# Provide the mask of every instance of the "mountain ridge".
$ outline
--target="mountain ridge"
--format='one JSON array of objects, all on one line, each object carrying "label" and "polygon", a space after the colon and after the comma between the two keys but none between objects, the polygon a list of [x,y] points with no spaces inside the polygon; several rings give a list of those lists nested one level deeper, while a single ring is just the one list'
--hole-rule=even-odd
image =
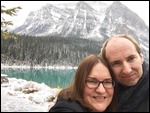
[{"label": "mountain ridge", "polygon": [[[139,16],[124,5],[121,2],[117,1],[114,2],[110,5],[108,5],[100,1],[101,2],[94,2],[96,1],[88,2],[81,1],[68,4],[62,8],[57,7],[53,5],[48,4],[44,6],[39,10],[34,12],[31,12],[23,25],[13,30],[14,33],[23,34],[34,36],[47,36],[45,35],[52,36],[66,37],[79,38],[84,38],[92,40],[94,40],[102,42],[112,35],[117,34],[128,34],[132,36],[141,44],[143,51],[144,56],[149,60],[149,28]],[[71,9],[71,5],[73,6]]]}]

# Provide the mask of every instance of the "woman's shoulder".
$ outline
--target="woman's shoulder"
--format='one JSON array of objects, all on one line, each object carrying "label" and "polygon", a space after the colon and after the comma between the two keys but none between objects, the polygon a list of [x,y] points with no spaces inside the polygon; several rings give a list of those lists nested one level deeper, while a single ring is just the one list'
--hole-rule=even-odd
[{"label": "woman's shoulder", "polygon": [[48,111],[51,112],[85,112],[88,110],[82,106],[79,102],[70,100],[62,99],[63,98],[59,99],[58,99],[53,107],[50,107],[52,108]]}]

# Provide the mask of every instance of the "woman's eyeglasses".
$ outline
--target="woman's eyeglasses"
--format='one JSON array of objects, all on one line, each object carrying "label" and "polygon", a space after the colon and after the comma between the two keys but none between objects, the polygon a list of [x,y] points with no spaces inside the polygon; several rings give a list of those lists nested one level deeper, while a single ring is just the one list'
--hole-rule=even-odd
[{"label": "woman's eyeglasses", "polygon": [[106,79],[102,81],[100,81],[94,78],[88,77],[85,82],[86,82],[87,87],[92,89],[97,88],[99,87],[100,83],[102,83],[104,88],[110,89],[114,87],[115,85],[115,81],[111,79]]}]

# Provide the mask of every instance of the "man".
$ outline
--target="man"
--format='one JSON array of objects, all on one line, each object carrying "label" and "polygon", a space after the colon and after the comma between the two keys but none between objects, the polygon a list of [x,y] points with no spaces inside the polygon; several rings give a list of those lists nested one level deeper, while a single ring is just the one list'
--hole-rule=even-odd
[{"label": "man", "polygon": [[116,80],[118,83],[118,106],[119,112],[149,112],[149,64],[144,61],[144,58],[141,52],[141,49],[137,42],[131,37],[131,36],[123,34],[118,34],[120,35],[115,35],[107,39],[102,47],[100,55],[107,61],[113,72]]}]

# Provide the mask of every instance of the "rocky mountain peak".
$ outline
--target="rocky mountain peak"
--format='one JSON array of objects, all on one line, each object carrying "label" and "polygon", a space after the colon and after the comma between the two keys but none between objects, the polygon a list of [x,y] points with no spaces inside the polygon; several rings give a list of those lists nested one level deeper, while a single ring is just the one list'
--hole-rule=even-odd
[{"label": "rocky mountain peak", "polygon": [[[48,35],[55,36],[67,37],[78,38],[84,38],[92,40],[101,41],[105,40],[108,37],[114,34],[129,34],[131,35],[139,42],[144,46],[146,46],[142,48],[149,48],[149,28],[139,16],[124,5],[117,1],[112,3],[111,5],[107,5],[102,2],[98,2],[97,0],[96,4],[94,1],[88,2],[78,1],[80,2],[69,3],[62,8],[61,7],[48,4],[44,6],[39,10],[34,12],[31,12],[28,16],[24,24],[13,31],[16,33],[21,34],[25,34],[35,36],[44,36]],[[145,49],[145,54],[148,55],[147,52],[150,49]]]}]

